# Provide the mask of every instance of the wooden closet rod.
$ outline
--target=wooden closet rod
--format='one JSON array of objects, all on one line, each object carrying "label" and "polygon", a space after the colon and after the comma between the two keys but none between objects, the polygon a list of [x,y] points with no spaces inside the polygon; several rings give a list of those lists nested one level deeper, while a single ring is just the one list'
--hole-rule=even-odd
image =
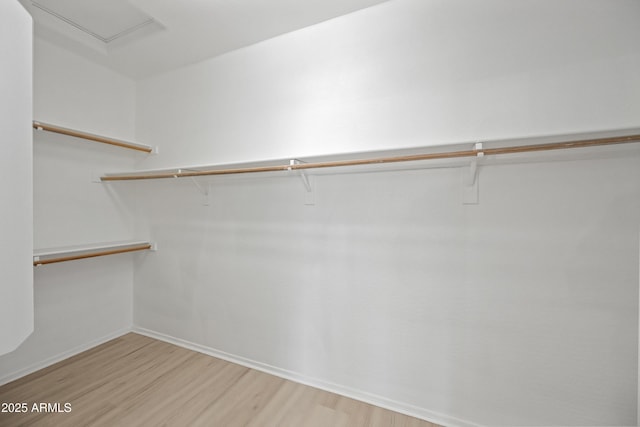
[{"label": "wooden closet rod", "polygon": [[203,170],[189,170],[185,171],[136,174],[109,175],[101,177],[101,181],[116,181],[173,178],[249,173],[282,171],[351,166],[369,165],[438,159],[473,157],[480,155],[496,155],[509,154],[589,147],[640,142],[640,134],[630,135],[540,144],[494,148],[474,149],[456,151],[385,157],[365,159],[361,159],[282,165]]},{"label": "wooden closet rod", "polygon": [[112,249],[93,251],[87,253],[57,257],[55,257],[33,261],[33,266],[35,266],[82,259],[117,254],[151,249],[151,244],[144,244],[140,245],[124,248]]},{"label": "wooden closet rod", "polygon": [[102,143],[139,151],[150,153],[153,151],[151,147],[106,137],[85,132],[61,127],[40,122],[34,121],[33,126],[34,129],[43,130],[56,133]]}]

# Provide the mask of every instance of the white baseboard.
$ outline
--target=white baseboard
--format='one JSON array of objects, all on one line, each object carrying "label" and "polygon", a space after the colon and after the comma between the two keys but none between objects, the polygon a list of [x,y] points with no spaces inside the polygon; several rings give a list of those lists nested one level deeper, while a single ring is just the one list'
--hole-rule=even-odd
[{"label": "white baseboard", "polygon": [[61,353],[31,365],[12,373],[6,374],[0,378],[0,386],[47,367],[66,359],[85,351],[111,340],[131,332],[131,328],[125,328],[113,332],[102,337],[76,347],[70,350]]},{"label": "white baseboard", "polygon": [[134,326],[132,330],[133,332],[205,354],[289,380],[367,403],[396,412],[404,414],[447,427],[482,427],[478,424],[457,418],[386,398],[319,379],[309,377],[305,375],[273,366],[222,351],[140,327]]}]

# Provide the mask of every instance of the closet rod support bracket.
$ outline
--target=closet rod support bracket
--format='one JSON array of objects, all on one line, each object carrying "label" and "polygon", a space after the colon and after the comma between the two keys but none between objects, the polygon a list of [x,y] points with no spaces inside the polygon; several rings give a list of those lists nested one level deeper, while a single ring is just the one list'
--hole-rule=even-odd
[{"label": "closet rod support bracket", "polygon": [[[315,195],[313,189],[313,183],[310,177],[306,174],[304,170],[298,169],[297,172],[302,181],[306,191],[305,198],[305,205],[315,205]],[[289,166],[305,163],[297,159],[290,159]],[[290,167],[287,169],[292,172],[293,168]]]},{"label": "closet rod support bracket", "polygon": [[473,157],[470,163],[469,167],[469,171],[467,183],[468,186],[472,186],[476,184],[478,173],[478,163],[484,156],[483,143],[479,142],[474,144],[474,149],[476,152],[476,157]]},{"label": "closet rod support bracket", "polygon": [[207,183],[206,186],[198,182],[196,178],[192,176],[191,178],[190,176],[191,181],[199,192],[201,193],[202,197],[202,205],[205,206],[210,206],[211,202],[210,197],[210,184]]},{"label": "closet rod support bracket", "polygon": [[[304,185],[307,192],[311,192],[312,190],[309,178],[306,173],[302,170],[298,170],[298,173]],[[290,161],[290,165],[291,166],[304,163],[304,162],[301,161],[297,159],[291,159]],[[289,167],[288,169],[290,172],[293,168]]]},{"label": "closet rod support bracket", "polygon": [[466,205],[479,204],[479,193],[478,164],[484,156],[483,144],[480,142],[474,144],[473,150],[476,151],[476,156],[471,158],[468,169],[463,167],[462,172],[462,186],[461,190],[462,194],[462,203]]}]

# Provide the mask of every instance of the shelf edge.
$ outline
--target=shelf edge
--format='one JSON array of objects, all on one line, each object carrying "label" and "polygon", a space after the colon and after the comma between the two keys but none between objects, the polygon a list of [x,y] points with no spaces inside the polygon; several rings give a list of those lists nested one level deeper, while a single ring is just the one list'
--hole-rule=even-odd
[{"label": "shelf edge", "polygon": [[53,249],[49,252],[34,254],[33,259],[33,267],[43,265],[61,262],[90,258],[109,255],[154,249],[154,245],[150,242],[119,242],[112,245],[107,245],[96,248],[83,248],[79,247],[75,249],[64,250],[60,249],[55,250]]},{"label": "shelf edge", "polygon": [[82,131],[62,127],[38,121],[33,121],[33,128],[37,130],[42,130],[74,137],[124,148],[148,153],[152,153],[153,151],[152,147],[142,144],[135,143],[117,139],[94,134]]}]

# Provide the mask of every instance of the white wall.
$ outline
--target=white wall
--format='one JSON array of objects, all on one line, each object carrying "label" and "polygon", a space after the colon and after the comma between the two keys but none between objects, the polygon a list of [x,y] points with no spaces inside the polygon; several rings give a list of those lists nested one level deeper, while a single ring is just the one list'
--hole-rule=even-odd
[{"label": "white wall", "polygon": [[[214,181],[212,207],[201,207],[199,193],[187,180],[140,183],[138,233],[150,233],[161,247],[135,269],[134,325],[288,372],[310,382],[347,391],[450,425],[630,425],[636,422],[638,311],[638,219],[640,211],[640,160],[636,149],[599,160],[561,161],[492,166],[481,169],[481,205],[465,206],[460,203],[460,170],[452,169],[317,177],[317,206],[303,206],[300,181],[286,178],[243,178]],[[138,83],[137,134],[140,141],[160,146],[160,155],[138,163],[139,168],[178,166],[429,145],[442,143],[637,127],[640,108],[639,2],[635,1],[437,1],[405,0],[390,2]]]},{"label": "white wall", "polygon": [[[34,268],[35,331],[16,351],[0,358],[0,383],[129,329],[132,321],[132,255],[117,256]],[[35,248],[43,248],[130,239],[133,232],[133,220],[131,209],[125,202],[125,192],[116,195],[106,186],[92,182],[92,175],[108,170],[133,168],[137,154],[113,147],[44,132],[35,131],[33,144],[34,243]],[[33,118],[44,122],[127,139],[134,138],[135,98],[134,82],[39,39],[35,39],[34,109]]]},{"label": "white wall", "polygon": [[377,401],[439,421],[462,425],[454,417],[483,425],[631,425],[635,422],[637,351],[638,215],[640,211],[640,153],[636,149],[633,157],[573,162],[534,163],[486,167],[481,170],[481,205],[460,204],[460,170],[452,169],[316,177],[317,206],[303,206],[303,186],[294,178],[229,180],[213,184],[212,207],[201,206],[198,192],[186,181],[148,182],[142,186],[142,214],[161,249],[136,268],[135,325],[298,374],[302,380],[325,386],[332,384],[381,397]]},{"label": "white wall", "polygon": [[33,229],[32,222],[32,139],[30,128],[32,109],[32,21],[28,13],[16,2],[3,2],[0,6],[0,57],[3,64],[0,71],[0,172],[0,247],[0,355],[13,350],[33,331],[33,281],[30,263],[31,258]]},{"label": "white wall", "polygon": [[139,84],[138,138],[160,147],[162,154],[141,165],[145,168],[311,155],[514,137],[631,127],[637,126],[640,113],[640,54],[638,50],[640,4],[634,0],[566,0],[555,2],[493,0],[478,2],[458,0],[396,0],[144,81]]}]

